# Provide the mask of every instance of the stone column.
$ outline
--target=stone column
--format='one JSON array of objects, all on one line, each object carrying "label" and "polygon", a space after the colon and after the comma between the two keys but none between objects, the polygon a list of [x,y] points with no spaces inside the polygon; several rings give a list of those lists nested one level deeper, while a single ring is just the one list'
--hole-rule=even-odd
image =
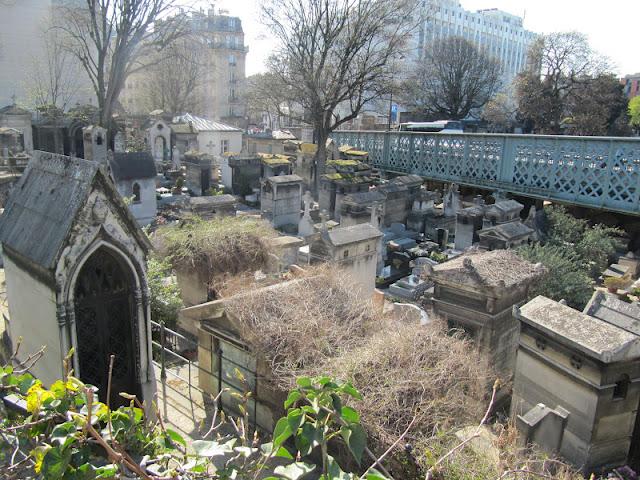
[{"label": "stone column", "polygon": [[[73,366],[76,378],[80,378],[80,373],[78,347],[77,339],[76,324],[76,318],[75,305],[71,302],[67,302],[67,320],[68,330],[70,338],[70,342],[69,342],[74,349],[73,360]],[[68,352],[64,352],[65,354]]]},{"label": "stone column", "polygon": [[[56,316],[58,324],[59,332],[59,337],[61,353],[61,365],[63,370],[64,358],[67,354],[69,350],[69,341],[66,330],[67,324],[67,314],[66,309],[64,303],[57,303]],[[65,372],[62,370],[63,374]]]}]

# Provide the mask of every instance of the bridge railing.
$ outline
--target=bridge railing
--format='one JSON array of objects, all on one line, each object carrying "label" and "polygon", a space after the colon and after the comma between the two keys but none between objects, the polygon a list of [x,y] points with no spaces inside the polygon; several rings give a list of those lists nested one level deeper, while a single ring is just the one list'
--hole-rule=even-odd
[{"label": "bridge railing", "polygon": [[360,131],[335,131],[331,136],[338,145],[348,145],[369,152],[369,162],[372,166],[388,171],[420,175],[426,178],[506,191],[524,195],[628,213],[640,214],[640,139],[619,137],[594,137],[496,134],[460,134]]}]

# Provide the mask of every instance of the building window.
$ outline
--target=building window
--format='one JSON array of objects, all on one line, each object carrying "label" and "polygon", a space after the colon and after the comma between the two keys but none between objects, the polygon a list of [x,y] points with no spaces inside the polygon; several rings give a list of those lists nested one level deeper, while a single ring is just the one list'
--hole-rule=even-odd
[{"label": "building window", "polygon": [[231,65],[235,66],[236,64],[236,59],[235,55],[229,55],[228,59],[229,63],[229,65]]},{"label": "building window", "polygon": [[623,374],[619,380],[615,384],[613,392],[613,400],[620,400],[626,398],[627,393],[630,379],[628,375]]},{"label": "building window", "polygon": [[348,258],[349,254],[349,251],[348,250],[344,250],[343,254],[343,258]]},{"label": "building window", "polygon": [[133,194],[133,203],[140,203],[141,201],[141,190],[140,186],[137,182],[133,184],[132,192]]},{"label": "building window", "polygon": [[222,140],[221,143],[221,154],[224,154],[228,152],[229,150],[229,140]]}]

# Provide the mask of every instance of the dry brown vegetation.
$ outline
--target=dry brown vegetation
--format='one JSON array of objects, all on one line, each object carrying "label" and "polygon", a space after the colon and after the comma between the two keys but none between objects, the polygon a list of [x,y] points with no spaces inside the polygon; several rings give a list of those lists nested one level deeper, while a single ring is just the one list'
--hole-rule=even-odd
[{"label": "dry brown vegetation", "polygon": [[476,423],[486,409],[487,371],[472,345],[457,335],[447,335],[443,322],[437,321],[425,326],[387,321],[357,348],[315,367],[310,373],[327,375],[351,380],[364,396],[357,406],[369,434],[381,448],[391,445],[403,432],[415,416],[414,426],[405,439],[412,444],[420,437],[430,436],[439,430]]},{"label": "dry brown vegetation", "polygon": [[177,226],[162,227],[156,231],[153,239],[157,250],[167,258],[176,271],[198,270],[211,279],[221,276],[237,275],[243,272],[259,270],[267,264],[270,252],[269,240],[278,234],[267,222],[248,217],[227,217],[205,221],[193,216]]},{"label": "dry brown vegetation", "polygon": [[308,274],[289,282],[284,286],[276,285],[268,288],[255,290],[248,289],[227,300],[225,304],[229,314],[235,317],[243,330],[243,338],[269,361],[274,374],[274,380],[285,390],[292,385],[292,380],[304,370],[354,349],[361,344],[381,320],[381,316],[374,311],[370,303],[361,301],[346,279],[326,269],[310,269]]},{"label": "dry brown vegetation", "polygon": [[411,443],[442,429],[454,428],[477,421],[486,406],[487,373],[473,347],[458,335],[448,335],[441,321],[425,326],[382,317],[382,312],[374,310],[371,302],[360,300],[350,281],[334,271],[322,268],[309,270],[306,275],[287,283],[285,287],[273,286],[265,289],[245,291],[226,301],[227,312],[236,318],[243,332],[243,338],[270,363],[275,382],[286,392],[299,375],[328,375],[338,379],[352,381],[365,398],[356,405],[369,436],[369,445],[374,452],[381,453],[393,443],[415,417],[414,425],[406,440]]}]

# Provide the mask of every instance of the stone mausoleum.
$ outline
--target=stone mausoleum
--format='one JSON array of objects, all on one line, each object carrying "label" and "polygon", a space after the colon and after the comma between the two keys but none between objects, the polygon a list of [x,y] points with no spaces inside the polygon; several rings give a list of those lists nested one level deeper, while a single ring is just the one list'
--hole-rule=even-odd
[{"label": "stone mausoleum", "polygon": [[146,257],[151,245],[122,199],[104,166],[95,162],[37,151],[12,193],[0,221],[0,240],[3,252],[9,311],[8,335],[13,343],[23,338],[17,361],[24,361],[31,354],[46,346],[42,359],[30,369],[46,386],[63,376],[63,359],[72,348],[75,376],[99,388],[101,401],[106,399],[110,355],[115,355],[112,385],[112,406],[123,401],[118,392],[137,394],[149,402],[154,397],[155,383],[152,365],[149,294],[146,272]]},{"label": "stone mausoleum", "polygon": [[[511,409],[511,416],[516,418],[519,429],[525,437],[533,439],[545,449],[559,454],[586,473],[624,465],[638,450],[638,428],[637,413],[640,397],[640,324],[635,313],[630,315],[628,309],[619,307],[620,300],[604,299],[598,293],[587,308],[588,314],[542,296],[538,296],[520,308],[514,308],[514,314],[520,322],[520,333]],[[561,417],[563,421],[549,422],[547,417]]]},{"label": "stone mausoleum", "polygon": [[519,322],[512,316],[512,307],[526,301],[531,284],[546,272],[544,267],[527,262],[509,250],[500,250],[489,252],[471,250],[456,258],[435,266],[425,265],[425,276],[434,283],[433,306],[435,312],[447,321],[449,327],[461,329],[474,340],[479,349],[487,358],[490,366],[504,379],[511,378],[515,364],[515,358],[518,342]]}]

